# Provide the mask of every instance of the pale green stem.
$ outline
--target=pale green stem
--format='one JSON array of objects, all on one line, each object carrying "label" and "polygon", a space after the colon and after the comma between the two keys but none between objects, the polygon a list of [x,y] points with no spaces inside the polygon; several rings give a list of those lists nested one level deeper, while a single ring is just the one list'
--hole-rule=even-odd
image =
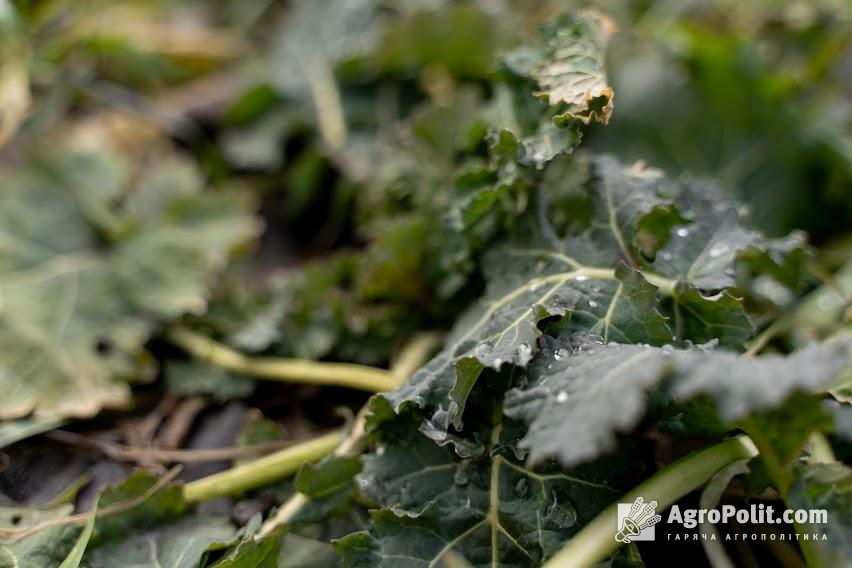
[{"label": "pale green stem", "polygon": [[302,60],[302,67],[314,100],[318,127],[323,140],[330,150],[338,151],[345,145],[347,136],[347,128],[340,93],[330,63],[322,56],[308,57]]},{"label": "pale green stem", "polygon": [[347,363],[319,362],[299,359],[272,357],[249,357],[227,346],[184,328],[177,327],[167,331],[167,337],[171,342],[185,350],[196,359],[210,363],[236,373],[248,375],[261,379],[308,384],[347,387],[372,392],[383,392],[394,389],[399,383],[398,378],[390,371],[369,366]]},{"label": "pale green stem", "polygon": [[[190,502],[200,502],[221,496],[239,493],[267,485],[296,472],[304,463],[316,461],[333,452],[337,455],[347,455],[360,452],[364,441],[365,406],[359,413],[348,434],[338,431],[298,444],[250,462],[189,483],[184,488],[185,499]],[[400,353],[391,371],[380,371],[388,377],[384,390],[395,388],[420,366],[441,341],[439,335],[426,333],[415,337]],[[248,358],[208,339],[179,328],[170,332],[169,337],[195,355],[195,348],[208,355],[211,350],[226,361],[235,354],[244,360]],[[278,515],[266,523],[260,532],[262,537],[282,522],[276,520],[281,516],[285,521],[297,513],[307,502],[307,498],[297,493],[280,510]],[[326,363],[316,363],[321,368],[332,364]],[[360,367],[355,364],[348,367]]]},{"label": "pale green stem", "polygon": [[786,328],[788,324],[788,318],[782,317],[771,324],[753,340],[743,355],[748,356],[754,356],[764,349],[772,339]]},{"label": "pale green stem", "polygon": [[300,443],[250,462],[188,483],[184,487],[184,496],[187,502],[200,502],[223,496],[236,494],[268,485],[296,472],[303,464],[320,459],[334,450],[343,438],[343,431],[337,431]]},{"label": "pale green stem", "polygon": [[809,463],[814,464],[836,463],[837,459],[830,444],[825,435],[820,432],[813,432],[809,438],[809,443],[811,451],[811,455]]},{"label": "pale green stem", "polygon": [[[751,458],[759,454],[756,447],[748,436],[738,436],[689,455],[667,466],[624,496],[621,502],[633,502],[640,495],[647,502],[654,500],[658,502],[657,509],[663,510],[705,483],[718,471],[736,461]],[[604,560],[622,544],[614,539],[617,532],[617,504],[613,504],[599,515],[568,542],[557,554],[544,564],[542,568],[588,568]]]},{"label": "pale green stem", "polygon": [[660,292],[667,296],[674,296],[674,288],[675,282],[672,280],[650,272],[642,271],[642,276],[651,284],[659,288]]}]

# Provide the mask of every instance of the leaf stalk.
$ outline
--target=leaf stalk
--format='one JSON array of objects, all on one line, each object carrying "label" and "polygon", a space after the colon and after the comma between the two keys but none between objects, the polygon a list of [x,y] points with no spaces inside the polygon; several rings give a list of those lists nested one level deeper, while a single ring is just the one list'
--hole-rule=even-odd
[{"label": "leaf stalk", "polygon": [[176,327],[169,330],[166,335],[171,342],[184,350],[197,360],[204,361],[233,372],[267,380],[317,385],[346,387],[371,392],[383,392],[394,389],[399,383],[398,378],[390,371],[374,367],[349,363],[321,362],[291,358],[269,357],[251,357],[218,342],[184,328]]},{"label": "leaf stalk", "polygon": [[[687,494],[704,484],[721,469],[736,461],[752,458],[758,454],[757,448],[749,437],[740,435],[691,454],[667,466],[626,494],[620,501],[629,503],[641,496],[646,501],[657,500],[659,510],[665,509]],[[570,540],[560,551],[544,564],[542,568],[586,568],[597,564],[615,551],[622,544],[616,540],[618,514],[616,503],[605,510]]]},{"label": "leaf stalk", "polygon": [[337,447],[345,434],[341,431],[335,431],[304,442],[297,444],[280,451],[239,466],[187,483],[184,487],[184,497],[187,502],[196,503],[227,495],[232,495],[267,485],[294,473],[305,463],[315,461],[325,456]]}]

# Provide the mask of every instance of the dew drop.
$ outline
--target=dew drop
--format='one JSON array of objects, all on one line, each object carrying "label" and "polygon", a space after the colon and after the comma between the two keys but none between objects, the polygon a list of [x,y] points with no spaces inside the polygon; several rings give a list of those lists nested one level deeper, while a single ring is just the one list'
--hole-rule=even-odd
[{"label": "dew drop", "polygon": [[558,361],[563,359],[569,356],[570,354],[568,350],[564,348],[561,348],[554,352],[554,358]]},{"label": "dew drop", "polygon": [[588,276],[584,274],[580,274],[576,276],[575,279],[578,282],[582,282],[588,280]]},{"label": "dew drop", "polygon": [[558,403],[565,403],[568,399],[568,393],[564,391],[560,391],[557,395],[556,399]]},{"label": "dew drop", "polygon": [[716,258],[723,255],[727,250],[727,246],[718,246],[712,248],[709,253],[709,257]]},{"label": "dew drop", "polygon": [[566,506],[560,505],[555,495],[553,500],[549,505],[546,512],[545,517],[546,520],[561,527],[569,527],[575,524],[577,520],[577,515],[575,510],[570,504]]},{"label": "dew drop", "polygon": [[680,237],[686,237],[690,234],[688,229],[684,227],[681,227],[676,230],[676,235]]},{"label": "dew drop", "polygon": [[473,350],[472,354],[476,357],[480,357],[484,355],[489,352],[493,347],[489,344],[484,342],[477,345]]},{"label": "dew drop", "polygon": [[376,456],[381,456],[385,454],[386,448],[385,446],[378,446],[375,451]]},{"label": "dew drop", "polygon": [[589,306],[590,308],[594,308],[598,307],[598,303],[596,301],[592,300],[589,301]]}]

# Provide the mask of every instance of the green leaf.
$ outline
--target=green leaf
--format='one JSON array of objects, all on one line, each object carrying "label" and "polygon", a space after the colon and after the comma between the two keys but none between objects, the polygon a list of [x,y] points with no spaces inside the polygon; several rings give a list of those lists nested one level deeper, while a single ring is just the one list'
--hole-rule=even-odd
[{"label": "green leaf", "polygon": [[650,321],[635,326],[630,320],[634,312],[633,300],[640,302],[653,295],[653,287],[626,268],[615,271],[577,268],[571,259],[554,253],[555,260],[533,249],[511,249],[494,255],[489,265],[494,270],[507,270],[504,274],[496,273],[485,298],[469,310],[459,321],[447,341],[449,347],[413,376],[405,386],[385,396],[398,410],[406,403],[435,407],[449,396],[448,416],[458,428],[466,399],[482,371],[487,367],[499,370],[505,363],[524,367],[532,357],[536,338],[540,335],[537,324],[546,318],[568,316],[574,309],[581,326],[590,320],[605,333],[622,336],[626,332],[635,334],[629,339],[640,341],[661,341],[672,337],[661,316],[652,312]]},{"label": "green leaf", "polygon": [[726,347],[738,348],[753,334],[753,328],[742,305],[742,300],[735,298],[726,290],[710,295],[705,295],[697,288],[684,282],[677,282],[672,296],[675,316],[678,322],[677,332],[680,338],[686,338],[696,343],[705,343],[715,341]]},{"label": "green leaf", "polygon": [[793,471],[811,435],[816,432],[832,432],[835,428],[833,417],[825,410],[819,397],[802,391],[795,391],[787,399],[769,410],[759,411],[739,419],[736,425],[751,437],[760,452],[758,466],[759,474],[752,477],[762,482],[760,472],[765,471],[769,476],[772,485],[778,489],[781,495],[786,497],[793,479]]},{"label": "green leaf", "polygon": [[[606,341],[663,345],[676,339],[703,343],[715,339],[726,345],[739,346],[752,330],[740,302],[724,291],[708,297],[688,277],[714,286],[733,282],[720,280],[715,272],[690,273],[688,269],[703,252],[674,242],[684,239],[676,226],[681,210],[688,211],[693,224],[717,228],[721,207],[729,229],[737,209],[727,202],[703,197],[705,187],[667,181],[659,172],[637,166],[625,167],[606,157],[593,160],[588,179],[580,178],[590,203],[586,228],[559,239],[550,223],[540,215],[526,217],[526,228],[520,228],[511,243],[493,248],[483,259],[487,286],[484,297],[461,316],[447,340],[447,347],[397,391],[383,395],[397,413],[408,406],[428,409],[431,414],[429,430],[437,440],[451,425],[459,430],[467,398],[484,369],[500,370],[505,363],[524,368],[533,356],[542,324],[567,336],[576,331],[598,333]],[[641,234],[650,224],[671,229],[663,248],[671,257],[658,253],[652,262],[647,261],[647,240]],[[757,237],[742,246],[757,251]],[[667,279],[656,272],[661,272],[680,280]],[[736,254],[727,261],[735,263]]]},{"label": "green leaf", "polygon": [[529,424],[529,431],[519,445],[530,450],[530,459],[534,462],[546,457],[556,457],[564,464],[581,463],[615,447],[615,433],[631,431],[644,415],[648,395],[671,371],[671,351],[641,345],[602,344],[592,338],[581,336],[577,338],[542,338],[540,352],[528,370],[530,381],[528,388],[509,391],[506,396],[506,415]]},{"label": "green leaf", "polygon": [[59,568],[79,568],[90,539],[92,535],[96,519],[96,509],[90,512],[89,518],[80,534],[77,541],[72,549]]},{"label": "green leaf", "polygon": [[194,568],[198,567],[208,548],[216,544],[230,542],[234,537],[236,531],[224,517],[191,516],[158,526],[151,530],[136,530],[124,538],[108,542],[89,551],[86,557],[87,565],[93,568],[108,568],[114,566],[132,566],[156,568]]},{"label": "green leaf", "polygon": [[398,443],[379,446],[379,452],[365,457],[364,473],[360,479],[360,488],[368,496],[382,504],[383,508],[373,513],[369,532],[349,535],[335,544],[348,567],[450,566],[458,559],[476,566],[538,566],[599,511],[617,497],[618,491],[612,484],[612,469],[564,472],[550,464],[534,469],[526,469],[514,454],[517,430],[510,426],[504,431],[499,425],[490,433],[491,441],[484,455],[462,460],[450,449],[437,446],[423,435]]},{"label": "green leaf", "polygon": [[722,418],[728,421],[734,421],[756,411],[766,411],[778,407],[795,391],[810,393],[823,393],[832,385],[840,373],[852,365],[852,339],[839,339],[819,344],[815,343],[786,356],[771,354],[758,357],[742,357],[732,353],[720,352],[700,356],[695,366],[687,367],[681,371],[683,378],[678,380],[671,391],[675,399],[683,400],[702,392],[708,394],[717,402]]},{"label": "green leaf", "polygon": [[564,14],[541,29],[542,44],[537,50],[527,50],[514,54],[512,70],[529,77],[536,85],[536,94],[546,99],[551,106],[561,109],[555,120],[561,123],[577,119],[587,124],[592,121],[607,123],[612,113],[614,93],[607,82],[604,69],[605,47],[615,25],[603,16],[593,13],[585,13],[580,15]]},{"label": "green leaf", "polygon": [[236,246],[246,243],[257,233],[258,225],[248,212],[251,204],[236,194],[203,191],[197,173],[181,161],[164,161],[148,169],[139,180],[131,180],[123,163],[109,154],[59,152],[45,157],[44,163],[4,179],[4,190],[0,196],[0,286],[4,299],[4,311],[0,326],[0,344],[4,353],[0,365],[0,387],[7,395],[0,404],[0,418],[9,419],[34,414],[36,418],[89,417],[104,407],[122,408],[129,402],[128,379],[150,379],[151,363],[143,345],[159,323],[205,308],[210,278],[219,272]]},{"label": "green leaf", "polygon": [[40,417],[36,418],[24,418],[12,421],[7,421],[0,423],[0,449],[25,439],[54,429],[60,427],[65,422],[61,419],[46,417]]},{"label": "green leaf", "polygon": [[[616,434],[631,432],[645,415],[649,392],[664,385],[674,401],[683,403],[699,395],[708,395],[715,403],[722,419],[731,424],[752,414],[770,411],[779,407],[796,391],[815,393],[823,392],[849,363],[850,342],[839,341],[809,347],[788,356],[770,355],[758,358],[744,357],[729,352],[698,349],[687,351],[641,345],[606,344],[593,338],[581,336],[573,338],[542,338],[542,350],[530,366],[528,387],[511,390],[506,397],[506,415],[529,424],[529,431],[519,446],[530,451],[532,461],[546,457],[556,457],[566,465],[581,463],[613,448]],[[811,430],[803,429],[804,437],[792,451],[798,451]],[[810,415],[802,411],[801,416],[807,418],[810,429]],[[603,414],[601,408],[610,409]]]},{"label": "green leaf", "polygon": [[116,509],[112,514],[101,516],[96,524],[93,541],[97,543],[121,537],[155,525],[166,520],[178,517],[187,512],[188,506],[184,498],[182,485],[174,483],[162,484],[157,478],[142,470],[137,470],[123,481],[106,487],[101,493],[97,507],[102,511],[112,508]]},{"label": "green leaf", "polygon": [[224,558],[213,564],[211,568],[276,568],[278,564],[279,549],[281,544],[281,529],[261,539],[250,536],[241,540],[228,551]]},{"label": "green leaf", "polygon": [[340,565],[340,559],[335,552],[331,544],[289,533],[283,536],[280,548],[278,563],[278,568],[328,568]]},{"label": "green leaf", "polygon": [[225,517],[196,513],[188,514],[188,506],[183,497],[182,484],[163,484],[145,472],[138,471],[121,483],[104,489],[99,502],[99,510],[110,513],[99,517],[95,527],[94,546],[87,553],[86,560],[91,567],[122,565],[180,568],[193,568],[205,564],[211,556],[217,558],[215,566],[249,567],[274,566],[279,540],[275,533],[265,540],[256,540],[252,534],[257,527],[257,523],[251,523],[238,532]]},{"label": "green leaf", "polygon": [[806,524],[801,532],[826,536],[826,540],[814,540],[811,545],[817,558],[808,558],[809,562],[817,561],[820,567],[840,566],[847,562],[852,554],[852,469],[840,463],[808,465],[798,468],[796,481],[792,487],[788,499],[788,505],[792,508],[811,510],[823,509],[827,512],[828,522],[823,524]]},{"label": "green leaf", "polygon": [[308,498],[305,503],[288,523],[295,525],[302,525],[310,523],[321,523],[344,514],[351,510],[357,493],[355,477],[362,469],[360,456],[340,456],[330,455],[317,462],[305,464],[298,473],[293,484],[294,490]]},{"label": "green leaf", "polygon": [[256,383],[247,377],[235,375],[219,367],[192,361],[167,361],[164,371],[167,391],[172,395],[178,397],[187,397],[205,395],[220,401],[249,397],[254,391]]},{"label": "green leaf", "polygon": [[[21,538],[13,539],[0,539],[0,568],[15,568],[27,566],[58,566],[68,558],[83,534],[78,524],[53,524]],[[50,510],[41,510],[33,508],[0,508],[0,528],[9,529],[24,529],[33,527],[42,523],[49,523],[66,519],[73,511],[73,507],[69,505]]]},{"label": "green leaf", "polygon": [[674,197],[675,205],[688,221],[676,227],[668,241],[657,251],[653,266],[655,271],[664,276],[690,282],[701,290],[713,291],[732,287],[735,283],[735,269],[737,260],[746,255],[752,264],[762,262],[778,267],[786,266],[790,262],[797,262],[804,245],[804,236],[795,232],[784,239],[767,239],[758,232],[742,225],[739,204],[721,197],[716,189],[706,183],[695,181],[682,185]]},{"label": "green leaf", "polygon": [[343,485],[348,484],[361,470],[361,462],[359,457],[329,456],[317,463],[307,463],[300,471],[295,480],[295,489],[306,496],[313,498],[321,498],[337,490]]}]

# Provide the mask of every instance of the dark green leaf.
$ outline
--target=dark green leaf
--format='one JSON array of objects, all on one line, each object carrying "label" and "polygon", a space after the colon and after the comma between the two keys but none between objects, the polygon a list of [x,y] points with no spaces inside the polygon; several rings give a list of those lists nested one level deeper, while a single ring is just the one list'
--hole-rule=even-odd
[{"label": "dark green leaf", "polygon": [[[737,210],[730,204],[696,197],[704,187],[670,183],[658,172],[639,167],[624,168],[606,157],[593,161],[592,180],[587,180],[591,214],[588,228],[559,240],[541,216],[529,220],[531,236],[519,236],[512,244],[495,248],[483,259],[489,284],[484,297],[459,319],[447,342],[447,348],[398,390],[385,396],[398,413],[407,404],[432,410],[432,430],[437,436],[450,425],[460,428],[466,399],[485,367],[499,370],[505,363],[523,368],[532,358],[542,320],[558,320],[556,328],[567,335],[577,331],[597,333],[606,341],[662,345],[677,339],[698,342],[717,340],[726,345],[739,346],[752,330],[740,303],[725,291],[707,297],[690,280],[670,280],[648,270],[640,232],[651,216],[658,226],[663,217],[679,220],[678,211],[689,205],[692,223],[721,231],[718,221],[721,207],[728,232],[747,234],[746,230],[733,225]],[[672,243],[686,240],[670,222],[673,231],[661,253],[657,254],[652,266],[658,272],[684,279],[692,277],[714,286],[724,284],[716,272],[690,273],[688,268],[703,251]],[[661,313],[671,310],[672,326]],[[733,265],[737,255],[731,255],[723,266]],[[661,300],[657,287],[672,299]],[[758,247],[754,238],[742,247]]]},{"label": "dark green leaf", "polygon": [[[605,344],[583,336],[575,338],[542,339],[543,348],[531,365],[529,387],[512,390],[506,396],[506,414],[529,424],[531,429],[520,445],[531,452],[531,460],[554,456],[569,465],[583,462],[613,448],[616,434],[631,432],[645,414],[649,392],[665,384],[675,401],[685,402],[698,395],[709,395],[719,409],[721,418],[730,424],[749,415],[777,409],[796,391],[819,393],[831,385],[837,374],[849,364],[850,342],[840,341],[810,347],[786,357],[775,355],[754,358],[739,356],[733,353],[698,349],[687,351],[638,345]],[[813,413],[800,412],[802,419],[808,421],[808,427],[800,429],[805,439],[812,429]],[[787,451],[797,452],[805,440],[796,436],[800,441]],[[791,425],[789,417],[780,423]],[[792,406],[802,409],[802,403]]]},{"label": "dark green leaf", "polygon": [[818,556],[814,560],[821,562],[820,566],[843,566],[852,554],[852,470],[846,466],[839,463],[803,466],[799,468],[797,479],[790,491],[789,506],[807,510],[816,510],[821,509],[827,512],[827,524],[806,524],[802,531],[811,534],[826,535],[826,540],[812,540],[811,546]]},{"label": "dark green leaf", "polygon": [[351,535],[335,544],[347,567],[451,566],[455,558],[476,566],[538,566],[597,512],[616,498],[618,493],[604,471],[564,472],[551,466],[529,469],[520,464],[515,454],[516,434],[497,427],[491,434],[491,441],[485,454],[475,458],[461,459],[450,449],[437,446],[422,435],[404,444],[380,446],[379,453],[366,457],[361,489],[385,508],[373,513],[369,532]]}]

